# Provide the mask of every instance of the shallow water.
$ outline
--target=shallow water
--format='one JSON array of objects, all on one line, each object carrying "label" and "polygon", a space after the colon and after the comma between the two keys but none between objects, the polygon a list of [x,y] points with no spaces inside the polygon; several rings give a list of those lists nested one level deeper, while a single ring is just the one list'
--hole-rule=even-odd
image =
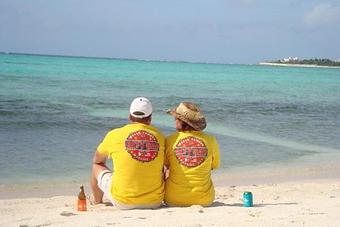
[{"label": "shallow water", "polygon": [[164,110],[174,107],[183,100],[194,101],[200,105],[208,121],[207,132],[218,137],[222,159],[221,172],[252,166],[260,168],[269,164],[280,166],[294,163],[300,165],[307,163],[340,159],[340,69],[312,68],[295,68],[249,65],[234,65],[200,64],[109,59],[0,54],[0,183],[13,183],[61,181],[69,182],[88,179],[92,155],[98,144],[107,131],[127,123],[129,104],[135,96],[146,96],[152,101],[155,109],[153,123],[168,135],[173,131],[173,119],[165,114]]}]

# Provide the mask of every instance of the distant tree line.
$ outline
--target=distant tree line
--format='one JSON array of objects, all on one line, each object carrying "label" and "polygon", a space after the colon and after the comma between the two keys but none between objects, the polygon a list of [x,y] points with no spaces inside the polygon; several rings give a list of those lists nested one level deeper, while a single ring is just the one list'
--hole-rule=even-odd
[{"label": "distant tree line", "polygon": [[272,63],[290,64],[301,64],[312,65],[329,66],[340,66],[340,61],[333,61],[329,59],[322,59],[314,58],[316,59],[311,59],[295,60],[291,59],[293,60],[285,61],[281,60],[275,61]]}]

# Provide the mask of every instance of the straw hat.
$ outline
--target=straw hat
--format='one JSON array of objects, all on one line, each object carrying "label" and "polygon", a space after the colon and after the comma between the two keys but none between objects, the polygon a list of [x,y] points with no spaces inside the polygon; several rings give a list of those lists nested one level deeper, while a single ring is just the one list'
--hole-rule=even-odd
[{"label": "straw hat", "polygon": [[206,120],[199,108],[196,104],[189,102],[181,102],[177,108],[170,110],[167,111],[167,113],[181,120],[186,123],[192,127],[196,130],[201,131],[206,128]]}]

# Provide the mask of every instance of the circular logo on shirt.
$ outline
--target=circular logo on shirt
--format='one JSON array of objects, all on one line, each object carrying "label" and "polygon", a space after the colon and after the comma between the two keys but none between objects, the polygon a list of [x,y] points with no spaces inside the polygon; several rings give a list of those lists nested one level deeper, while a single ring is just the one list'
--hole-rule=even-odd
[{"label": "circular logo on shirt", "polygon": [[207,155],[208,151],[208,150],[203,141],[195,137],[190,136],[180,140],[177,144],[174,150],[175,152],[176,157],[181,164],[187,167],[195,167],[200,165],[205,159]]},{"label": "circular logo on shirt", "polygon": [[125,142],[125,147],[126,149],[132,157],[133,158],[139,161],[144,162],[149,162],[153,160],[157,157],[159,149],[159,144],[155,136],[148,132],[143,130],[142,130],[131,133],[128,137]]}]

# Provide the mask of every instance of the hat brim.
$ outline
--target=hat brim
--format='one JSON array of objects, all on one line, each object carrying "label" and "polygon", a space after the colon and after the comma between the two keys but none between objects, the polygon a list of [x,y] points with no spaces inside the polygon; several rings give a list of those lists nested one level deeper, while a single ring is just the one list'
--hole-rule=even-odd
[{"label": "hat brim", "polygon": [[176,109],[169,109],[171,110],[167,110],[166,113],[173,116],[173,117],[177,118],[186,123],[196,130],[201,131],[206,128],[206,122],[205,118],[203,118],[199,121],[191,121],[186,118],[180,114],[176,112]]}]

